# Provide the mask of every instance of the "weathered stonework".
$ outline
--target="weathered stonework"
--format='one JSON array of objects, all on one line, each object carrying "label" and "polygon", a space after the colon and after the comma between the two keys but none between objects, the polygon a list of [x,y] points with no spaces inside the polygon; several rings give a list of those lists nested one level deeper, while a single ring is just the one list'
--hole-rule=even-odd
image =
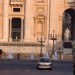
[{"label": "weathered stonework", "polygon": [[[54,43],[56,48],[54,49],[59,48],[59,44],[58,45],[57,47],[57,43],[60,43],[61,43],[60,46],[63,51],[62,47],[63,49],[62,45],[63,47],[62,43],[63,45],[62,35],[63,31],[62,32],[63,27],[63,23],[62,25],[63,19],[63,15],[64,17],[63,13],[67,10],[70,9],[75,10],[75,2],[72,0],[73,1],[63,0],[0,0],[0,42],[4,42],[7,43],[11,42],[11,43],[15,42],[28,43],[38,43],[37,37],[41,37],[41,35],[43,39],[46,38],[45,43],[44,41],[45,46],[44,49],[49,49],[47,50],[52,51],[53,43],[53,41],[48,38],[50,38],[50,34],[53,34],[53,30],[55,31],[54,34],[57,34],[58,38],[57,39]],[[8,47],[8,50],[4,48],[1,45],[1,47],[4,51],[8,51],[9,49]],[[15,47],[11,49],[15,49],[12,51],[14,52],[18,50]],[[50,47],[46,45],[48,45],[49,43]],[[34,46],[33,48],[35,49]],[[31,47],[29,50],[30,51]],[[50,48],[47,48],[48,47]]]}]

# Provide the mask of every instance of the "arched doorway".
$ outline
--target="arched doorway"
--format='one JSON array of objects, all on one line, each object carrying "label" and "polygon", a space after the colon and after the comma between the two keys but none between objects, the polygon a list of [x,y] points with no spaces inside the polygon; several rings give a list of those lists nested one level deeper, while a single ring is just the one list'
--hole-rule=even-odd
[{"label": "arched doorway", "polygon": [[21,18],[12,18],[12,29],[11,27],[12,31],[12,35],[11,33],[12,39],[12,41],[20,41],[21,37]]},{"label": "arched doorway", "polygon": [[75,31],[75,10],[73,9],[66,9],[63,14],[63,18],[62,29],[62,40],[64,40],[64,34],[66,29],[68,28],[70,31],[70,35],[71,33],[69,40],[73,40],[71,41],[75,40],[75,33],[74,35]]}]

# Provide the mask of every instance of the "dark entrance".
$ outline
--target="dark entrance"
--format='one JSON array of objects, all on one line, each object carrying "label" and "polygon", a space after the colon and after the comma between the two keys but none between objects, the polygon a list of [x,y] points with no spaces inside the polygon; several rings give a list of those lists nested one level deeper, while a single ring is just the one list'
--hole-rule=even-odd
[{"label": "dark entrance", "polygon": [[64,33],[66,28],[68,28],[70,30],[71,34],[70,40],[73,40],[71,41],[75,40],[75,33],[74,35],[75,31],[75,10],[71,9],[66,9],[68,10],[65,10],[63,15],[63,19],[62,32],[62,40],[64,40]]},{"label": "dark entrance", "polygon": [[20,41],[21,37],[21,18],[12,18],[12,40],[15,41]]}]

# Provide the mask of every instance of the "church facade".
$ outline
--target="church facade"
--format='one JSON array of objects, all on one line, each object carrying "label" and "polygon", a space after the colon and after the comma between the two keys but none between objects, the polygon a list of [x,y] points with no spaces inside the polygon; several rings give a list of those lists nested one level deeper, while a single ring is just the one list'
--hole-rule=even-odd
[{"label": "church facade", "polygon": [[[40,51],[40,43],[42,42],[43,46],[44,45],[42,50],[44,53],[47,49],[49,51],[47,52],[52,52],[52,50],[54,50],[58,51],[60,55],[65,54],[72,55],[72,50],[68,47],[63,46],[67,43],[67,45],[71,44],[75,39],[75,33],[74,35],[75,29],[75,1],[73,0],[1,0],[0,3],[0,46],[3,51],[8,52],[11,50],[13,51],[11,52],[18,52],[31,53],[33,51],[35,53],[39,53]],[[68,36],[68,40],[64,40],[65,36],[64,34],[66,29],[67,28],[68,28],[70,32],[70,36]]]}]

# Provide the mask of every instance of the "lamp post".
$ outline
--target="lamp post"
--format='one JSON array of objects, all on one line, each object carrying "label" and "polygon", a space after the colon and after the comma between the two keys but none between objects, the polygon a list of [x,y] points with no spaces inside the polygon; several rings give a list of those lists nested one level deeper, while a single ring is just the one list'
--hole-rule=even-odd
[{"label": "lamp post", "polygon": [[41,37],[37,37],[37,41],[40,42],[41,46],[40,44],[41,49],[40,52],[40,57],[42,57],[43,56],[42,51],[43,42],[45,42],[46,38],[42,37],[42,35],[41,33]]},{"label": "lamp post", "polygon": [[58,34],[56,34],[54,33],[55,31],[53,29],[53,33],[54,34],[50,34],[50,39],[53,40],[53,49],[52,54],[54,54],[54,41],[58,39]]}]

